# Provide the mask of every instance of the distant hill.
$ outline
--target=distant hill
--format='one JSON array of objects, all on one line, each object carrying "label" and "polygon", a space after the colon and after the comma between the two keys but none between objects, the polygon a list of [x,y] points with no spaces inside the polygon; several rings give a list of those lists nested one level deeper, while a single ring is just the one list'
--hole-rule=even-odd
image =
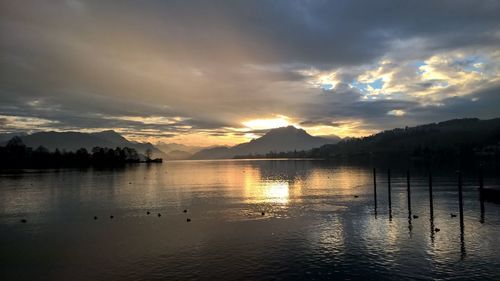
[{"label": "distant hill", "polygon": [[168,151],[170,152],[166,153],[166,159],[171,160],[184,160],[189,159],[191,158],[193,154],[189,153],[189,152],[177,150],[172,150],[174,151]]},{"label": "distant hill", "polygon": [[29,147],[36,148],[42,146],[52,151],[56,149],[70,151],[75,151],[81,148],[85,148],[90,151],[93,147],[105,147],[109,148],[124,147],[135,148],[139,153],[144,154],[147,149],[151,149],[153,153],[153,157],[163,157],[166,155],[150,143],[142,143],[129,141],[118,133],[111,130],[93,133],[71,132],[56,132],[52,131],[48,132],[39,132],[27,135],[21,135],[20,137],[25,145]]},{"label": "distant hill", "polygon": [[191,154],[195,153],[205,148],[206,147],[192,146],[175,143],[169,143],[159,142],[155,144],[156,147],[166,153],[172,152],[175,151],[180,151],[187,152]]},{"label": "distant hill", "polygon": [[184,145],[185,144],[159,142],[154,145],[163,152],[164,152],[166,156],[165,158],[168,160],[181,160],[190,159],[194,153],[195,153],[203,149],[204,149],[204,147]]},{"label": "distant hill", "polygon": [[298,129],[292,126],[272,129],[263,136],[247,143],[243,143],[232,147],[216,147],[202,150],[196,153],[192,157],[192,159],[207,159],[232,158],[237,156],[254,155],[256,154],[263,155],[270,152],[285,152],[297,150],[297,151],[308,150],[319,147],[323,145],[340,141],[339,137],[328,136],[329,138],[318,137],[312,136],[302,129]]},{"label": "distant hill", "polygon": [[485,120],[470,118],[468,119],[457,119],[412,127],[400,128],[384,131],[368,137],[345,140],[333,145],[326,145],[311,152],[311,156],[325,158],[334,158],[377,157],[404,157],[441,159],[463,157],[472,157],[476,155],[494,154],[500,152],[500,118]]},{"label": "distant hill", "polygon": [[25,133],[20,132],[18,133],[8,133],[0,134],[0,146],[5,144],[11,139],[16,136],[20,136],[18,137],[24,136],[27,134]]},{"label": "distant hill", "polygon": [[220,159],[231,158],[235,156],[237,156],[232,153],[231,147],[222,146],[218,146],[212,148],[204,149],[192,155],[190,159]]}]

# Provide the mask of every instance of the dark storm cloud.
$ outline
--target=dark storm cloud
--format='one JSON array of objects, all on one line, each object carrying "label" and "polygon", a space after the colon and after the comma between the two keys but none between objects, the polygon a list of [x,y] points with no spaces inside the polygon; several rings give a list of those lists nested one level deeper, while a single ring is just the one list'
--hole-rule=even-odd
[{"label": "dark storm cloud", "polygon": [[477,91],[465,97],[452,97],[444,100],[442,106],[420,106],[412,109],[412,114],[418,116],[420,120],[427,122],[432,122],[439,120],[458,118],[469,118],[474,117],[486,119],[490,118],[494,116],[498,117],[498,107],[500,104],[500,84],[496,84],[488,88]]},{"label": "dark storm cloud", "polygon": [[369,101],[363,100],[360,92],[345,85],[339,85],[334,91],[324,91],[323,95],[316,104],[311,104],[305,108],[310,111],[304,112],[303,116],[308,116],[308,119],[302,121],[302,125],[311,126],[329,126],[338,127],[349,123],[341,120],[363,120],[363,128],[382,129],[386,127],[400,126],[401,123],[410,121],[403,118],[396,118],[388,114],[391,110],[401,110],[408,111],[419,106],[418,102],[399,100],[381,100]]},{"label": "dark storm cloud", "polygon": [[[389,99],[382,96],[374,100],[348,85],[367,69],[376,67],[379,59],[391,57],[394,70],[411,59],[424,60],[436,54],[468,51],[480,56],[486,53],[497,60],[500,37],[500,1],[284,1],[76,1],[0,1],[0,115],[37,118],[52,121],[45,126],[64,129],[119,128],[147,135],[154,130],[159,137],[198,131],[221,135],[241,126],[241,121],[282,114],[293,118],[305,126],[341,126],[353,120],[360,121],[363,128],[380,129],[398,126],[402,123],[414,124],[470,114],[487,118],[497,115],[491,103],[498,103],[497,94],[486,80],[479,88],[459,89],[452,85],[440,93],[447,97],[460,89],[460,97],[443,99],[437,108],[423,104],[437,98],[432,95],[416,98],[411,93],[432,89],[445,80],[405,81],[405,91]],[[305,70],[335,71],[340,84],[330,91],[324,91],[310,81],[314,77],[304,73]],[[484,69],[494,73],[491,80],[498,78],[498,61],[489,61]],[[175,121],[153,123],[145,121],[157,117],[164,117]],[[399,109],[403,115],[396,117],[387,113]],[[473,61],[456,65],[467,68]],[[401,73],[408,74],[416,69],[408,69]]]}]

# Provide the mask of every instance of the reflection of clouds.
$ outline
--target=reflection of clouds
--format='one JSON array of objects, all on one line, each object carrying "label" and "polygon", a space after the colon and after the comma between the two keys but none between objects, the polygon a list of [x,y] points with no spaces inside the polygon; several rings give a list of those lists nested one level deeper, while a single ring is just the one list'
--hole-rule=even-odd
[{"label": "reflection of clouds", "polygon": [[[269,232],[286,241],[285,246],[301,250],[291,253],[313,265],[332,264],[332,270],[360,265],[359,257],[370,263],[373,269],[383,268],[396,273],[404,272],[408,266],[415,267],[407,273],[428,274],[426,265],[432,264],[447,272],[453,272],[460,256],[459,218],[451,219],[448,213],[457,211],[455,178],[435,180],[435,223],[441,230],[436,236],[434,245],[429,240],[428,193],[423,180],[416,175],[412,196],[412,208],[421,217],[413,221],[412,237],[408,233],[406,190],[404,178],[394,178],[393,193],[393,221],[389,222],[385,200],[385,184],[381,182],[380,211],[376,220],[372,212],[372,178],[371,169],[332,166],[312,161],[229,161],[172,162],[165,165],[131,166],[127,169],[110,171],[90,170],[86,172],[60,171],[14,178],[0,177],[0,211],[2,223],[6,217],[17,223],[22,210],[30,210],[28,221],[72,220],[76,222],[91,220],[93,227],[107,237],[112,233],[118,236],[126,229],[126,237],[140,237],[136,244],[139,249],[143,249],[144,237],[171,235],[202,238],[209,244],[220,239],[220,245],[235,248],[228,240],[253,243],[260,242],[256,247],[268,242],[276,248],[264,247],[271,252],[260,253],[258,258],[281,251],[273,239],[267,240]],[[468,256],[481,261],[497,260],[496,246],[500,243],[496,234],[500,223],[497,205],[486,205],[487,221],[478,227],[479,205],[475,209],[469,205],[477,203],[476,192],[464,193],[467,208],[465,213],[466,223],[465,244]],[[156,210],[164,214],[161,220],[145,219],[145,210]],[[128,220],[121,232],[116,229],[122,218],[129,215],[137,216],[137,220]],[[113,224],[100,224],[103,213],[117,216]],[[193,223],[186,225],[182,208],[189,208],[189,216],[193,216]],[[164,245],[173,245],[166,239],[149,239],[149,241],[163,241]],[[99,223],[94,223],[90,218],[99,214]],[[239,236],[241,228],[248,232],[248,236]],[[477,272],[484,269],[492,264],[485,262],[484,267],[478,267]],[[136,227],[130,222],[153,227]],[[202,253],[205,249],[197,247],[194,251]],[[84,219],[75,217],[81,211]],[[354,198],[352,194],[360,194],[359,198]],[[212,235],[218,239],[206,239]],[[223,223],[228,227],[219,229]],[[265,216],[261,216],[260,211],[265,211]],[[189,231],[190,227],[200,231]],[[111,245],[106,241],[105,248]]]}]

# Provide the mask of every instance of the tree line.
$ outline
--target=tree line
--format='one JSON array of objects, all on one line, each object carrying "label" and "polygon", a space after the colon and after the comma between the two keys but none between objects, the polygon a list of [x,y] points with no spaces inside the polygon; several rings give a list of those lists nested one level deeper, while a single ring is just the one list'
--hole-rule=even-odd
[{"label": "tree line", "polygon": [[470,119],[459,119],[423,125],[410,128],[408,127],[384,131],[370,136],[343,140],[336,144],[330,144],[306,151],[272,152],[259,155],[242,155],[234,158],[314,158],[343,161],[354,161],[365,162],[369,160],[406,161],[416,161],[432,163],[444,163],[457,162],[462,163],[483,162],[493,162],[500,163],[500,118],[488,120]]},{"label": "tree line", "polygon": [[135,149],[127,147],[116,147],[115,149],[102,147],[95,147],[89,152],[86,148],[81,148],[76,151],[61,151],[57,149],[53,152],[42,146],[35,149],[28,147],[23,143],[22,139],[18,137],[14,137],[3,147],[0,146],[0,168],[36,168],[75,167],[102,166],[112,166],[123,165],[127,163],[136,163],[140,162],[140,155]]}]

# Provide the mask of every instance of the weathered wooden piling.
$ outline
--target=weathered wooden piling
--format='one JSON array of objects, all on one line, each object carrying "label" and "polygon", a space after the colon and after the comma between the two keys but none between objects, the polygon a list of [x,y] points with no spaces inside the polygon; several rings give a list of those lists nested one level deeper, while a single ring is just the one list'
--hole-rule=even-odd
[{"label": "weathered wooden piling", "polygon": [[480,191],[483,191],[484,187],[483,171],[482,166],[480,166],[479,171],[479,187]]},{"label": "weathered wooden piling", "polygon": [[464,226],[463,215],[463,204],[462,185],[462,176],[461,171],[458,171],[458,186],[459,204],[460,223],[461,230],[463,230]]},{"label": "weathered wooden piling", "polygon": [[462,261],[465,258],[466,254],[465,242],[464,233],[463,209],[463,205],[462,184],[462,175],[461,171],[458,171],[458,184],[459,202],[460,222],[460,231],[461,251],[461,257]]},{"label": "weathered wooden piling", "polygon": [[376,170],[377,169],[373,168],[373,177],[374,193],[374,205],[375,215],[377,215],[377,191],[376,174]]},{"label": "weathered wooden piling", "polygon": [[429,178],[428,180],[429,190],[430,218],[430,236],[432,245],[434,246],[434,238],[435,228],[434,221],[433,202],[433,183],[432,174],[429,170]]},{"label": "weathered wooden piling", "polygon": [[391,172],[389,168],[388,171],[388,175],[387,173],[388,183],[388,201],[389,207],[390,209],[392,204],[391,193]]},{"label": "weathered wooden piling", "polygon": [[433,181],[431,172],[429,170],[429,184],[428,182],[429,188],[429,196],[430,212],[430,216],[432,220],[433,218]]},{"label": "weathered wooden piling", "polygon": [[485,215],[484,196],[484,183],[482,166],[480,166],[479,171],[479,190],[480,208],[480,223],[484,223],[485,219]]},{"label": "weathered wooden piling", "polygon": [[408,217],[411,221],[412,210],[411,212],[411,195],[410,178],[410,172],[411,171],[407,170],[407,193],[408,211]]}]

